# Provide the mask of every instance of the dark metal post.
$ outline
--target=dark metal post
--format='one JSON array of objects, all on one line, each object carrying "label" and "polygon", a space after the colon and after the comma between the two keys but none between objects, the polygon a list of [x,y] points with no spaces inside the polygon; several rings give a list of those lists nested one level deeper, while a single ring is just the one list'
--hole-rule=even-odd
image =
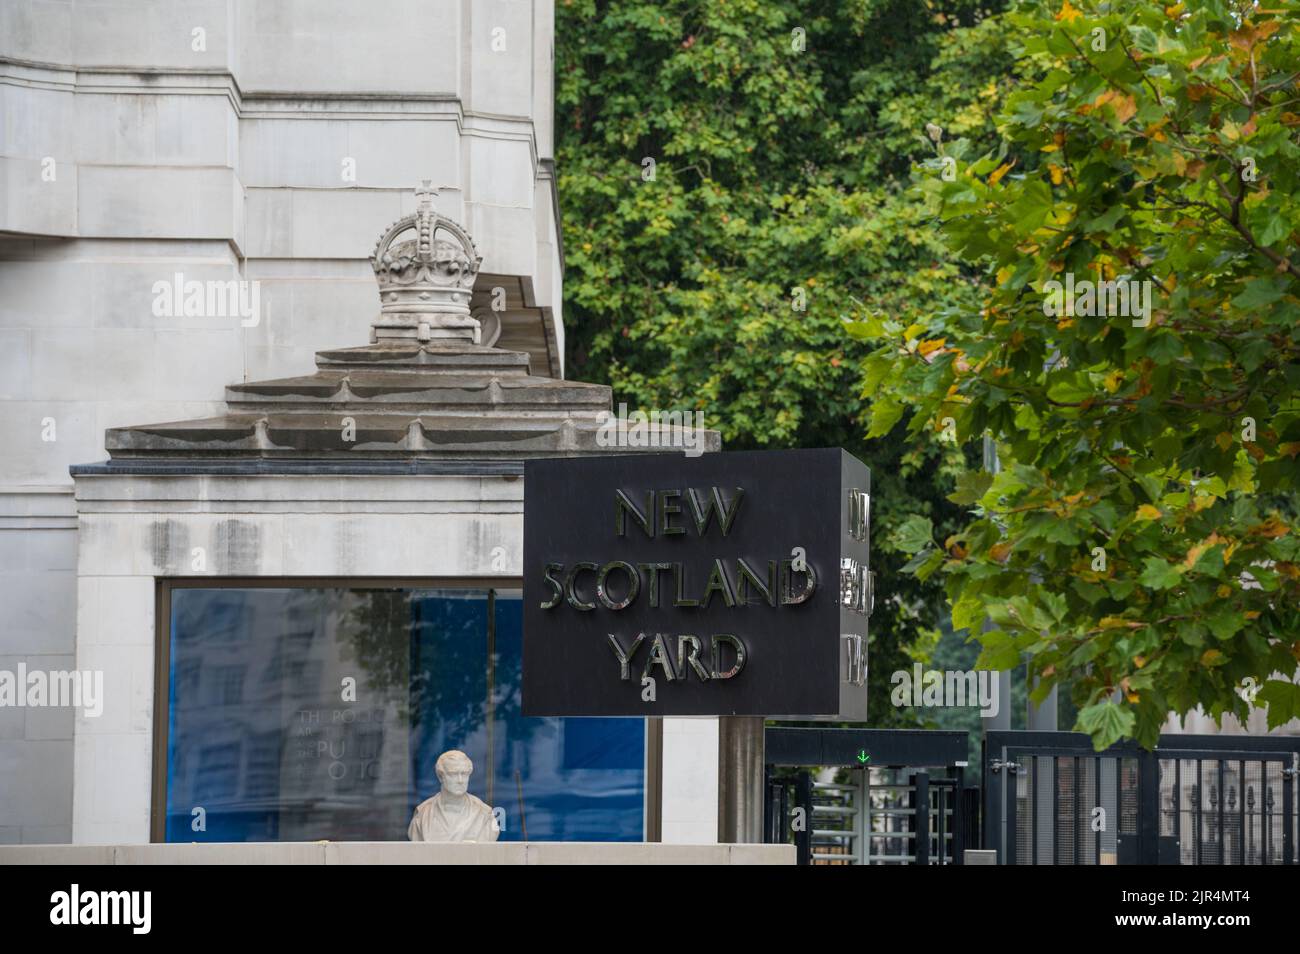
[{"label": "dark metal post", "polygon": [[913,822],[914,834],[913,843],[915,864],[924,866],[929,864],[929,777],[927,772],[919,771],[913,775],[913,791],[914,803]]},{"label": "dark metal post", "polygon": [[1073,760],[1072,779],[1072,786],[1074,790],[1073,809],[1073,831],[1072,835],[1073,849],[1073,865],[1081,865],[1082,806],[1081,801],[1082,792],[1081,775],[1081,757],[1075,756]]},{"label": "dark metal post", "polygon": [[797,806],[803,810],[803,830],[795,833],[796,854],[797,864],[810,866],[813,829],[813,786],[811,773],[805,769],[799,773],[796,798]]},{"label": "dark metal post", "polygon": [[1141,864],[1156,865],[1159,861],[1159,767],[1158,758],[1155,753],[1143,750],[1138,753],[1139,774],[1138,785],[1138,804],[1139,808],[1138,833],[1139,858]]},{"label": "dark metal post", "polygon": [[[1290,779],[1284,770],[1282,777],[1283,791],[1283,864],[1293,864],[1297,859],[1295,840],[1297,836],[1294,823],[1295,809],[1295,790],[1300,787],[1300,758],[1293,754],[1290,760]],[[1283,762],[1284,769],[1288,767]],[[1263,777],[1267,778],[1266,772]]]},{"label": "dark metal post", "polygon": [[1236,834],[1236,840],[1237,850],[1240,855],[1240,859],[1237,863],[1243,865],[1247,864],[1245,844],[1245,813],[1246,809],[1245,798],[1246,774],[1246,763],[1244,759],[1239,761],[1239,775],[1237,787],[1237,799],[1239,808],[1238,823]]},{"label": "dark metal post", "polygon": [[[1094,759],[1094,808],[1101,807],[1102,796],[1101,785],[1101,775],[1102,761],[1099,757]],[[1117,823],[1118,819],[1113,819],[1106,818],[1104,826],[1095,833],[1094,844],[1094,865],[1100,865],[1102,852],[1102,832],[1106,826]],[[1091,811],[1089,815],[1091,820]]]}]

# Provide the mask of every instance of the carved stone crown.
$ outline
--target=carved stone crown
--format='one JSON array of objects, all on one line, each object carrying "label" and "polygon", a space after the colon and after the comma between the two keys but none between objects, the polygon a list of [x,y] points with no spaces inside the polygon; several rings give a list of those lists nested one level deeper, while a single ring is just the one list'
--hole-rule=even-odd
[{"label": "carved stone crown", "polygon": [[449,339],[478,343],[480,323],[471,316],[469,304],[481,259],[468,232],[456,222],[440,215],[432,205],[437,192],[426,179],[416,193],[420,200],[417,211],[398,220],[380,237],[371,260],[379,286],[381,314],[373,326],[372,339]]}]

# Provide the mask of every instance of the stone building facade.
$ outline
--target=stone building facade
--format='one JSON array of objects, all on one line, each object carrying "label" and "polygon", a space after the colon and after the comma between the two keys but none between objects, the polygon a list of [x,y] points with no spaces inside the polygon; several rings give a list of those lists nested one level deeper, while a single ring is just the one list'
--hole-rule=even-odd
[{"label": "stone building facade", "polygon": [[[539,437],[533,450],[577,446],[572,420],[590,418],[609,393],[564,385],[561,285],[563,254],[552,161],[553,0],[386,0],[377,6],[338,0],[197,0],[188,3],[13,0],[0,7],[0,443],[0,607],[0,669],[106,669],[105,715],[92,723],[67,708],[0,709],[0,844],[146,840],[156,681],[155,582],[161,575],[189,573],[193,548],[208,547],[213,575],[510,575],[487,564],[493,539],[514,554],[520,533],[521,483],[510,468],[382,476],[281,473],[270,481],[242,471],[132,476],[94,462],[147,456],[166,442],[135,425],[253,415],[246,442],[254,458],[277,441],[276,426],[255,423],[285,411],[294,386],[258,390],[252,382],[291,379],[315,373],[318,352],[379,342],[394,329],[379,316],[372,256],[377,236],[422,203],[472,236],[482,258],[462,299],[461,343],[490,404],[531,371],[531,398],[555,403],[568,430]],[[689,779],[681,802],[662,806],[666,840],[715,841],[717,725],[707,721],[664,726],[667,769]],[[438,446],[439,434],[411,426],[409,413],[391,439],[401,451]],[[320,366],[334,397],[349,400],[348,366]],[[248,526],[231,516],[242,509],[260,511]],[[422,348],[418,322],[400,331]],[[86,464],[75,496],[69,468]],[[190,430],[172,448],[205,438]]]}]

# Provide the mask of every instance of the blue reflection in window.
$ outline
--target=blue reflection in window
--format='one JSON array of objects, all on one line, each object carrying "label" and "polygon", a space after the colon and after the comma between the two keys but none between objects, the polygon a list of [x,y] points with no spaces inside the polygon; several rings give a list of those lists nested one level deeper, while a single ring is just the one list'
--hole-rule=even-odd
[{"label": "blue reflection in window", "polygon": [[494,806],[505,808],[506,828],[502,840],[522,840],[525,829],[530,841],[638,841],[643,839],[644,774],[645,745],[643,719],[604,718],[527,718],[520,715],[522,665],[522,600],[518,591],[497,594],[495,601],[494,730]]},{"label": "blue reflection in window", "polygon": [[[505,840],[641,840],[643,837],[645,725],[641,719],[538,719],[519,716],[522,645],[522,606],[519,591],[284,588],[172,589],[166,837],[168,841],[403,840],[414,806],[439,790],[433,766],[439,753],[458,747],[476,763],[470,791],[502,811]],[[344,701],[350,679],[356,701]]]}]

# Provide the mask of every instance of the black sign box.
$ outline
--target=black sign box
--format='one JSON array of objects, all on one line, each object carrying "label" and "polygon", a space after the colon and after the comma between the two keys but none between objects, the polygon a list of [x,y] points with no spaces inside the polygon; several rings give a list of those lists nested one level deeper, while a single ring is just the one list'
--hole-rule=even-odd
[{"label": "black sign box", "polygon": [[870,476],[866,466],[840,449],[618,456],[527,461],[525,465],[523,714],[533,716],[751,715],[866,720],[866,627],[874,590],[868,569]]}]

